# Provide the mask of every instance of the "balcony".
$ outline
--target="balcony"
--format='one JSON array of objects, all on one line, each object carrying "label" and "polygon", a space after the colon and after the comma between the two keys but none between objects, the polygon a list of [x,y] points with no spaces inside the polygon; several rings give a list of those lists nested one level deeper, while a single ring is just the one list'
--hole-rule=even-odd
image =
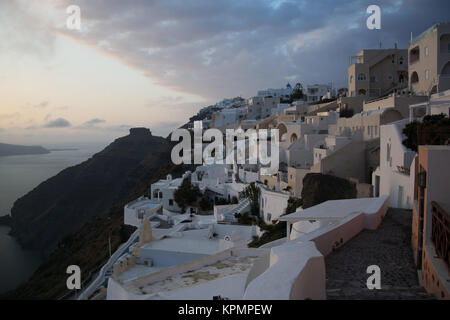
[{"label": "balcony", "polygon": [[440,206],[434,201],[432,201],[432,241],[434,245],[437,256],[441,259],[446,263],[447,267],[450,267],[450,215]]}]

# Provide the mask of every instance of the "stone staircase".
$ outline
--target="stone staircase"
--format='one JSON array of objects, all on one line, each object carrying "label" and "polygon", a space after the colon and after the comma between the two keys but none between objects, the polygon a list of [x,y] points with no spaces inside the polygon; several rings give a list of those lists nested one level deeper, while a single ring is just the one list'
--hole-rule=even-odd
[{"label": "stone staircase", "polygon": [[[364,230],[350,241],[325,257],[326,269],[326,287],[327,299],[334,300],[436,300],[434,296],[427,293],[424,288],[419,285],[418,275],[412,254],[411,243],[411,211],[407,210],[390,208],[377,230]],[[371,274],[367,274],[367,266],[376,265],[380,267],[380,277],[381,289],[368,289],[366,283]]]},{"label": "stone staircase", "polygon": [[225,221],[232,222],[235,220],[235,214],[241,213],[244,210],[250,205],[250,203],[248,199],[242,199],[238,204],[237,206],[224,213],[222,213],[225,219]]}]

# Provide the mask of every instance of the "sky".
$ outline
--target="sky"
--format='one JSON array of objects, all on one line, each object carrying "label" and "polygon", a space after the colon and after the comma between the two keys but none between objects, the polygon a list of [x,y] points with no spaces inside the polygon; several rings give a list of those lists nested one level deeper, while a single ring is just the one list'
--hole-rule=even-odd
[{"label": "sky", "polygon": [[[396,42],[399,48],[407,48],[411,33],[418,35],[435,23],[450,20],[450,0],[385,0],[381,1],[345,0],[213,0],[39,0],[0,0],[0,142],[9,143],[71,146],[82,142],[110,142],[116,138],[127,134],[130,127],[142,126],[150,128],[154,134],[163,136],[184,123],[201,108],[227,98],[238,96],[246,98],[253,96],[261,89],[284,87],[287,83],[296,84],[332,83],[337,88],[346,87],[348,58],[363,49],[392,48]],[[366,26],[367,6],[377,4],[381,9],[381,30],[369,30]],[[71,4],[80,7],[81,30],[68,29],[66,22],[72,13],[65,12]]]}]

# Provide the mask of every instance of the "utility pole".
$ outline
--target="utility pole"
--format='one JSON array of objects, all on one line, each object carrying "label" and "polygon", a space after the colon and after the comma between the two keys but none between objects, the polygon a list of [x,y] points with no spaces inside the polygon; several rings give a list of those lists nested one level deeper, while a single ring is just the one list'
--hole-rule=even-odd
[{"label": "utility pole", "polygon": [[109,255],[111,258],[111,232],[110,230],[108,239],[109,247]]}]

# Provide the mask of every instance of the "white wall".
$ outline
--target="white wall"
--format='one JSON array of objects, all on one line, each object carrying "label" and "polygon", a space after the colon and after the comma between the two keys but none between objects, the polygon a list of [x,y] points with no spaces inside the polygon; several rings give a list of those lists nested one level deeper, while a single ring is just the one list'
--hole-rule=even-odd
[{"label": "white wall", "polygon": [[[390,206],[396,208],[412,209],[414,190],[414,173],[415,165],[413,160],[416,154],[415,152],[405,147],[402,142],[405,138],[402,134],[402,130],[409,121],[406,119],[391,124],[380,126],[380,166],[372,175],[372,184],[375,191],[376,183],[376,176],[379,176],[380,182],[380,195],[390,195]],[[411,170],[409,176],[399,171],[398,166],[405,167]]]},{"label": "white wall", "polygon": [[284,214],[288,204],[289,194],[267,190],[265,187],[261,187],[260,202],[260,216],[267,224],[271,224],[272,220],[276,220],[283,214]]}]

